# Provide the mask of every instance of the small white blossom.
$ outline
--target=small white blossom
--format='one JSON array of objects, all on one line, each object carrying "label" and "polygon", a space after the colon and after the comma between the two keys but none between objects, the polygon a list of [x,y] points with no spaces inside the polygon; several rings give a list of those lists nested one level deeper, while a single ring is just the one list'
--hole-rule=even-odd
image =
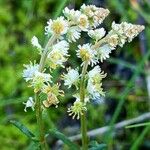
[{"label": "small white blossom", "polygon": [[76,42],[76,40],[78,40],[80,38],[81,34],[81,32],[80,28],[76,26],[71,26],[73,27],[70,27],[67,33],[67,38],[69,42]]},{"label": "small white blossom", "polygon": [[86,15],[82,14],[81,14],[78,19],[77,22],[78,20],[78,25],[82,31],[88,31],[89,24],[88,17]]},{"label": "small white blossom", "polygon": [[109,36],[108,35],[107,42],[110,46],[110,47],[115,48],[116,48],[116,47],[119,43],[119,36],[117,34],[113,34]]},{"label": "small white blossom", "polygon": [[95,28],[102,23],[104,19],[108,16],[109,12],[109,11],[108,9],[100,8],[99,8],[94,5],[87,5],[83,4],[81,7],[81,12],[87,16],[88,16],[88,17],[90,21],[90,25],[91,27],[95,27]]},{"label": "small white blossom", "polygon": [[29,107],[31,107],[34,112],[35,103],[36,102],[34,102],[32,97],[28,97],[30,98],[26,101],[28,102],[23,102],[23,103],[25,106],[24,111],[27,112],[27,110],[25,110]]},{"label": "small white blossom", "polygon": [[91,98],[98,98],[102,96],[100,95],[105,96],[105,93],[103,92],[102,83],[101,84],[102,79],[106,77],[106,74],[102,71],[101,73],[101,68],[99,66],[95,66],[90,72],[89,70],[88,76],[88,80],[87,89],[88,93],[93,97]]},{"label": "small white blossom", "polygon": [[88,72],[88,75],[89,79],[92,79],[97,77],[98,74],[99,81],[100,80],[106,77],[106,73],[105,75],[103,71],[100,70],[102,69],[98,66],[95,66],[92,70]]},{"label": "small white blossom", "polygon": [[77,51],[77,57],[81,58],[83,62],[82,64],[82,66],[84,62],[89,62],[87,63],[92,65],[92,66],[98,62],[97,58],[96,57],[97,52],[96,51],[92,49],[91,45],[88,43],[86,44],[81,45],[83,46],[79,45],[78,47],[79,49]]},{"label": "small white blossom", "polygon": [[42,49],[41,45],[39,44],[38,39],[36,36],[33,36],[31,40],[32,45],[37,48],[40,49]]},{"label": "small white blossom", "polygon": [[60,17],[55,20],[51,20],[51,19],[46,23],[48,24],[45,28],[45,32],[46,30],[45,34],[47,35],[51,34],[58,35],[56,36],[62,35],[66,33],[68,29],[68,21],[63,18],[65,17]]},{"label": "small white blossom", "polygon": [[34,75],[38,72],[39,66],[38,64],[34,64],[30,63],[29,65],[24,65],[25,68],[27,68],[23,70],[23,77],[26,81],[26,82],[33,79]]},{"label": "small white blossom", "polygon": [[36,74],[34,76],[33,80],[37,80],[40,79],[44,82],[51,82],[51,78],[52,76],[50,74],[46,73],[36,72]]},{"label": "small white blossom", "polygon": [[30,86],[34,87],[34,92],[36,93],[41,90],[44,85],[44,83],[52,82],[51,79],[52,76],[49,74],[45,73],[37,72],[33,78],[33,79]]},{"label": "small white blossom", "polygon": [[102,8],[98,8],[94,13],[94,17],[93,15],[94,21],[94,25],[96,26],[100,25],[103,21],[108,15],[109,14],[109,10],[107,9]]},{"label": "small white blossom", "polygon": [[46,73],[37,72],[35,76],[36,77],[38,77],[43,78],[44,82],[48,82],[49,81],[50,82],[51,81],[51,77],[52,77],[50,74]]},{"label": "small white blossom", "polygon": [[50,66],[50,67],[54,69],[58,66],[64,67],[63,64],[63,63],[67,61],[67,57],[69,56],[68,53],[69,45],[67,41],[63,40],[59,42],[52,47],[52,51],[48,54],[48,62]]},{"label": "small white blossom", "polygon": [[103,60],[107,60],[105,59],[109,58],[109,55],[114,48],[111,47],[107,44],[104,45],[97,49],[97,55],[101,62],[103,62]]},{"label": "small white blossom", "polygon": [[70,22],[71,20],[71,24],[76,24],[77,19],[80,17],[81,13],[80,11],[76,10],[76,11],[73,9],[68,9],[68,7],[66,7],[63,11],[64,17],[65,15]]},{"label": "small white blossom", "polygon": [[83,4],[81,7],[81,12],[88,16],[90,18],[92,18],[94,15],[95,10],[96,12],[97,7],[94,5],[87,5]]},{"label": "small white blossom", "polygon": [[69,107],[67,112],[69,113],[69,116],[72,116],[73,120],[76,116],[78,120],[80,117],[80,115],[83,115],[83,112],[86,111],[87,111],[87,109],[85,103],[80,102],[82,101],[76,100],[73,105],[72,107],[71,105],[70,109]]},{"label": "small white blossom", "polygon": [[103,92],[102,83],[92,84],[94,83],[90,80],[89,80],[87,85],[87,89],[88,93],[92,96],[92,99],[94,99],[98,98],[102,96],[105,96],[105,92]]},{"label": "small white blossom", "polygon": [[78,83],[79,77],[80,77],[78,72],[76,68],[76,70],[74,69],[68,68],[67,72],[68,70],[68,72],[69,73],[65,74],[62,76],[64,80],[64,85],[68,86],[69,89],[72,85],[78,86],[77,85],[77,81]]},{"label": "small white blossom", "polygon": [[103,36],[104,37],[106,32],[104,28],[99,28],[101,29],[90,30],[88,31],[88,35],[92,38],[96,40],[100,40]]}]

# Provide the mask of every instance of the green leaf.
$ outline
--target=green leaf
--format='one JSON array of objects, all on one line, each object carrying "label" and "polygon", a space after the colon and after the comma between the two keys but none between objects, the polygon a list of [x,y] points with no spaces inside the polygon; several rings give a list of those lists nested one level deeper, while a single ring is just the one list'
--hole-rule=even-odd
[{"label": "green leaf", "polygon": [[10,120],[10,123],[17,127],[22,133],[26,135],[26,136],[34,141],[38,141],[33,133],[26,127],[21,123],[15,120]]},{"label": "green leaf", "polygon": [[90,142],[90,143],[89,147],[90,145],[90,149],[88,150],[104,150],[106,148],[106,144],[102,143],[100,145],[97,141],[94,141]]},{"label": "green leaf", "polygon": [[145,136],[149,131],[150,129],[150,124],[148,127],[147,125],[139,136],[135,141],[131,147],[130,150],[138,150],[139,145],[141,144]]},{"label": "green leaf", "polygon": [[62,133],[56,130],[49,129],[51,130],[49,130],[50,136],[51,136],[55,137],[59,139],[71,149],[69,150],[80,150],[79,146],[74,143],[69,139]]},{"label": "green leaf", "polygon": [[132,128],[144,126],[150,125],[150,122],[145,122],[147,123],[141,123],[133,125],[126,126],[125,128]]},{"label": "green leaf", "polygon": [[36,142],[31,142],[30,145],[24,150],[40,150],[40,144]]}]

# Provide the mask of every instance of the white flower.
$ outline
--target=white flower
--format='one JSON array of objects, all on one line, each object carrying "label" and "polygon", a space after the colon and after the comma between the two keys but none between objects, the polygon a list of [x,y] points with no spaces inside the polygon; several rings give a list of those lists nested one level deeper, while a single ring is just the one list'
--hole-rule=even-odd
[{"label": "white flower", "polygon": [[89,79],[87,86],[87,90],[89,94],[90,94],[92,99],[96,99],[101,97],[102,95],[104,97],[105,96],[105,92],[104,92],[102,87],[102,83],[94,83],[90,80]]},{"label": "white flower", "polygon": [[94,13],[93,19],[94,17],[94,22],[95,26],[100,25],[103,21],[108,15],[109,14],[109,10],[107,9],[102,8],[98,8]]},{"label": "white flower", "polygon": [[23,77],[26,81],[26,82],[33,79],[34,75],[38,72],[39,66],[38,64],[34,64],[30,63],[29,65],[24,65],[25,68],[27,68],[23,70]]},{"label": "white flower", "polygon": [[63,11],[64,17],[65,15],[70,22],[71,20],[71,23],[76,24],[77,19],[78,19],[81,14],[81,12],[77,10],[76,11],[73,9],[70,10],[70,8],[69,10],[67,6]]},{"label": "white flower", "polygon": [[100,8],[99,8],[93,5],[87,5],[83,4],[81,7],[81,12],[87,16],[88,16],[88,17],[90,21],[90,25],[91,27],[95,27],[95,28],[100,24],[102,23],[104,19],[108,16],[109,12],[109,11],[108,9]]},{"label": "white flower", "polygon": [[58,66],[64,67],[63,64],[63,63],[67,61],[67,57],[69,56],[68,53],[69,45],[67,41],[63,40],[59,42],[52,47],[52,51],[48,54],[48,62],[50,66],[50,67],[54,69]]},{"label": "white flower", "polygon": [[44,82],[51,82],[51,78],[52,76],[50,74],[46,73],[37,72],[34,76],[34,78],[32,79],[36,80],[36,78],[44,80],[42,81]]},{"label": "white flower", "polygon": [[82,62],[82,66],[84,62],[89,62],[87,63],[92,65],[92,66],[98,62],[97,57],[96,59],[96,54],[97,54],[95,50],[92,49],[90,44],[88,43],[86,44],[81,45],[83,46],[79,45],[78,47],[79,49],[77,51],[77,56],[82,59],[83,63]]},{"label": "white flower", "polygon": [[33,36],[31,40],[32,45],[37,48],[40,49],[42,49],[41,45],[39,44],[38,39],[36,36]]},{"label": "white flower", "polygon": [[107,44],[104,45],[97,49],[97,55],[101,62],[104,62],[102,61],[106,59],[109,58],[109,55],[114,48],[111,47]]},{"label": "white flower", "polygon": [[100,96],[105,96],[105,92],[103,92],[102,83],[92,84],[94,83],[90,80],[89,80],[87,85],[87,89],[88,93],[92,96],[92,99],[96,99],[102,97]]},{"label": "white flower", "polygon": [[101,84],[102,79],[106,77],[106,74],[102,71],[101,73],[101,68],[99,66],[95,66],[90,72],[89,70],[88,76],[88,80],[87,89],[88,93],[93,97],[91,98],[98,98],[102,96],[100,95],[105,96],[105,93],[103,92],[102,83]]},{"label": "white flower", "polygon": [[88,27],[89,27],[89,23],[88,18],[86,15],[82,14],[81,14],[78,19],[78,21],[77,19],[78,25],[82,31],[87,31]]},{"label": "white flower", "polygon": [[111,26],[113,31],[115,31],[120,35],[124,33],[124,31],[122,27],[121,28],[121,24],[116,24],[113,20],[112,25],[113,26]]},{"label": "white flower", "polygon": [[107,43],[111,46],[109,47],[115,48],[116,48],[116,47],[119,43],[119,36],[117,34],[113,34],[107,37]]},{"label": "white flower", "polygon": [[76,39],[77,41],[80,37],[81,35],[81,31],[77,26],[74,26],[70,27],[67,33],[67,38],[69,42],[76,42]]},{"label": "white flower", "polygon": [[52,82],[51,80],[52,76],[49,74],[45,73],[37,72],[34,76],[32,81],[30,85],[30,86],[34,87],[34,92],[36,93],[41,90],[42,90],[42,88],[44,85],[44,83]]},{"label": "white flower", "polygon": [[106,73],[105,75],[103,71],[100,70],[102,69],[98,66],[95,66],[92,70],[88,72],[88,76],[90,80],[91,79],[98,77],[99,79],[100,80],[106,77]]},{"label": "white flower", "polygon": [[98,40],[99,40],[103,37],[104,37],[106,32],[104,28],[99,28],[101,29],[90,30],[88,31],[88,35],[92,38]]},{"label": "white flower", "polygon": [[72,85],[75,85],[77,88],[77,83],[79,79],[79,77],[80,77],[78,72],[76,68],[76,70],[74,69],[69,68],[67,69],[68,73],[66,74],[65,74],[62,76],[64,81],[64,85],[68,86],[69,89]]},{"label": "white flower", "polygon": [[83,115],[83,112],[86,111],[87,111],[87,109],[85,103],[80,102],[82,101],[76,100],[73,105],[72,107],[71,105],[70,109],[69,107],[67,112],[69,113],[69,116],[74,116],[72,118],[74,119],[76,116],[78,120],[80,117],[80,115]]},{"label": "white flower", "polygon": [[114,32],[120,37],[120,41],[119,45],[122,46],[123,46],[123,45],[127,39],[129,43],[130,42],[134,39],[132,38],[134,38],[143,30],[144,30],[145,27],[141,25],[135,25],[130,23],[124,22],[120,23],[122,24],[116,24],[114,21],[112,24],[112,31],[110,31],[111,33]]},{"label": "white flower", "polygon": [[34,103],[32,96],[31,98],[30,96],[26,103],[24,101],[23,103],[25,106],[24,111],[27,112],[27,110],[25,110],[29,107],[31,107],[34,112],[35,101]]},{"label": "white flower", "polygon": [[81,12],[88,16],[88,17],[92,18],[94,15],[94,13],[97,8],[95,5],[87,5],[83,4],[81,7]]},{"label": "white flower", "polygon": [[52,34],[59,36],[57,35],[62,35],[66,33],[68,29],[68,21],[63,18],[65,17],[60,16],[62,17],[57,18],[57,19],[52,21],[51,19],[47,22],[48,26],[45,27],[45,32],[46,30],[45,34],[49,34],[47,35]]}]

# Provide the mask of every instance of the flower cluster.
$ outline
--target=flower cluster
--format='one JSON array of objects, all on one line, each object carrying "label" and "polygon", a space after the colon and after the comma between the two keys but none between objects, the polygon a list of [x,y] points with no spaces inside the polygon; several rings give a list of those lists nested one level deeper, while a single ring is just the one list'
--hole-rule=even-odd
[{"label": "flower cluster", "polygon": [[[105,59],[109,58],[111,52],[117,48],[117,45],[121,47],[127,42],[131,42],[144,28],[144,26],[130,24],[132,23],[123,22],[120,24],[112,23],[112,28],[108,33],[103,27],[99,28],[99,26],[109,14],[109,10],[104,8],[100,8],[93,5],[87,5],[83,4],[79,10],[70,9],[66,7],[63,11],[63,15],[54,20],[49,20],[45,28],[45,34],[48,36],[49,40],[45,48],[42,48],[38,41],[38,38],[34,36],[31,41],[32,45],[37,48],[40,52],[41,60],[39,64],[33,63],[28,64],[30,65],[25,65],[25,69],[23,72],[23,76],[25,80],[29,83],[29,86],[33,87],[35,93],[41,93],[46,94],[47,99],[42,102],[45,107],[49,107],[54,104],[56,107],[59,102],[58,96],[63,96],[63,91],[59,89],[60,85],[53,83],[51,74],[47,72],[48,68],[51,71],[60,67],[64,68],[69,56],[69,44],[78,40],[81,36],[81,32],[86,32],[89,37],[92,38],[93,43],[87,43],[80,45],[76,48],[76,55],[81,61],[82,72],[80,74],[80,68],[74,69],[69,67],[66,74],[61,75],[64,81],[64,85],[70,88],[75,85],[77,93],[73,96],[77,99],[76,100],[73,105],[68,109],[69,115],[73,115],[73,118],[77,116],[78,119],[84,113],[82,112],[87,110],[86,105],[91,99],[96,99],[100,97],[105,95],[102,85],[102,79],[106,77],[106,75],[97,64],[100,60],[102,63]],[[80,86],[83,81],[84,83],[84,100],[81,100],[81,97],[78,91],[82,92]],[[47,68],[41,68],[45,59],[45,61]],[[89,72],[88,68],[89,64],[92,68]],[[30,100],[31,103],[34,103]],[[31,105],[25,106],[27,107]]]},{"label": "flower cluster", "polygon": [[[78,46],[76,53],[77,57],[81,59],[82,62],[81,65],[83,68],[81,75],[78,70],[69,68],[67,73],[63,75],[64,83],[69,88],[74,85],[75,85],[77,92],[74,96],[76,100],[73,105],[68,109],[69,115],[73,115],[73,119],[76,115],[78,120],[83,111],[86,111],[86,103],[93,99],[98,99],[105,95],[102,85],[102,79],[106,77],[106,75],[97,64],[100,60],[102,62],[106,59],[110,57],[110,53],[118,46],[122,47],[126,41],[131,42],[133,38],[137,36],[144,28],[144,26],[138,25],[132,25],[134,24],[124,22],[120,24],[112,23],[112,29],[106,34],[105,28],[97,28],[103,21],[109,13],[109,9],[99,8],[93,5],[82,5],[80,11],[72,9],[65,8],[63,12],[68,21],[70,26],[66,35],[68,42],[75,42],[80,36],[82,31],[87,32],[88,36],[93,39],[94,43],[87,43]],[[81,89],[80,85],[82,81],[83,71],[85,74],[85,81],[84,102],[80,100],[80,95],[78,89]],[[90,65],[94,68],[89,71],[85,70],[84,69],[86,65]]]},{"label": "flower cluster", "polygon": [[[52,105],[55,105],[57,107],[58,102],[59,104],[58,96],[63,96],[63,91],[61,90],[59,90],[59,85],[57,84],[52,83],[52,77],[49,73],[39,72],[39,66],[38,64],[34,64],[30,63],[29,65],[25,65],[24,64],[25,68],[23,72],[23,76],[27,83],[28,81],[29,85],[29,86],[34,88],[34,92],[37,93],[42,93],[46,94],[47,98],[47,99],[43,101],[43,105],[46,107],[48,107]],[[23,103],[27,105],[26,106],[24,110],[26,111],[26,108],[29,107],[31,107],[33,111],[34,109],[35,104],[33,100],[33,99],[29,98],[29,100],[25,103]],[[53,86],[49,85],[52,84]]]}]

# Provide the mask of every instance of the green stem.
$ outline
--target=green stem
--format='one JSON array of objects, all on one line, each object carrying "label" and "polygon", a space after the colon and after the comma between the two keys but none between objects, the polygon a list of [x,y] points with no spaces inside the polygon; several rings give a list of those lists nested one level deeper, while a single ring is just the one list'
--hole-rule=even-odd
[{"label": "green stem", "polygon": [[[48,146],[46,142],[44,129],[44,125],[42,117],[42,113],[41,102],[40,98],[38,98],[39,93],[35,93],[35,99],[36,105],[35,109],[36,113],[36,117],[38,126],[39,133],[39,137],[41,150],[48,150]],[[52,36],[49,40],[45,47],[40,60],[39,67],[39,72],[42,72],[44,68],[47,56],[49,49],[52,45],[55,42],[56,38],[55,36]]]},{"label": "green stem", "polygon": [[38,94],[36,93],[35,95],[36,107],[35,106],[36,110],[35,108],[36,112],[36,116],[39,132],[39,136],[40,146],[42,150],[48,150],[48,148],[44,134],[44,125],[42,119],[42,115],[41,102],[39,98],[38,99]]},{"label": "green stem", "polygon": [[[88,143],[87,130],[86,117],[86,113],[85,110],[81,116],[81,127],[82,141],[82,150],[87,150],[88,148]],[[85,62],[82,69],[82,75],[80,83],[80,101],[84,103],[85,95],[85,77],[88,65],[88,62]]]},{"label": "green stem", "polygon": [[40,60],[39,67],[39,72],[42,72],[45,65],[46,60],[49,49],[55,41],[56,39],[55,35],[54,37],[53,35],[49,40],[45,47]]}]

